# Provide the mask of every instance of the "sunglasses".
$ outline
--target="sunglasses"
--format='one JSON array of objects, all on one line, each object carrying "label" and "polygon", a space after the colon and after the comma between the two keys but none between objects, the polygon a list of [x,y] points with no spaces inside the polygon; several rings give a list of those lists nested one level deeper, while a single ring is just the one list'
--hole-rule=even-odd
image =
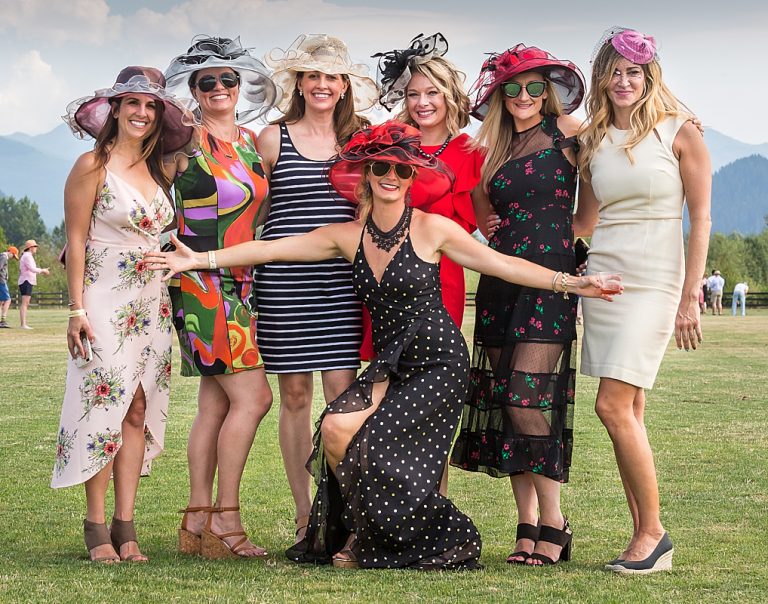
[{"label": "sunglasses", "polygon": [[381,161],[375,161],[370,164],[370,170],[373,175],[377,177],[383,177],[387,175],[393,167],[397,176],[401,179],[410,179],[415,173],[414,167],[408,164],[396,163],[392,163]]},{"label": "sunglasses", "polygon": [[510,81],[503,84],[502,89],[504,95],[511,98],[515,98],[519,96],[524,87],[528,94],[532,98],[538,98],[545,92],[546,86],[546,82],[542,81],[531,81],[524,85],[517,82]]},{"label": "sunglasses", "polygon": [[206,93],[212,91],[216,86],[217,78],[225,88],[230,89],[237,87],[240,83],[240,75],[234,72],[224,72],[218,76],[212,75],[207,75],[198,79],[195,85],[201,92]]}]

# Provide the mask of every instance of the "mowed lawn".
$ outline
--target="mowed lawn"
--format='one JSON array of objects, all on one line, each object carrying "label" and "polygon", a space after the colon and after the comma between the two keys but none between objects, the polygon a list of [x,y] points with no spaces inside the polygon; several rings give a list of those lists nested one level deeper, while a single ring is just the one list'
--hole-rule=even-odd
[{"label": "mowed lawn", "polygon": [[[603,564],[623,548],[631,529],[610,443],[592,409],[597,380],[580,376],[577,383],[576,440],[571,482],[563,488],[563,505],[575,532],[573,562],[546,569],[530,569],[504,564],[514,542],[514,507],[508,481],[450,469],[450,496],[475,520],[483,537],[483,572],[352,571],[293,565],[281,553],[293,538],[293,507],[277,444],[277,401],[258,432],[244,477],[242,495],[244,521],[252,539],[270,550],[268,561],[209,561],[175,554],[178,510],[186,504],[186,436],[195,412],[196,380],[174,376],[165,452],[155,463],[152,476],[141,481],[137,506],[137,522],[142,548],[152,558],[149,564],[94,565],[87,562],[82,537],[84,495],[82,487],[53,491],[49,486],[65,373],[65,310],[31,310],[32,331],[0,330],[0,602],[345,602],[364,601],[387,602],[567,602],[765,602],[768,592],[768,394],[768,311],[752,311],[748,317],[704,317],[705,342],[701,350],[687,354],[670,346],[655,389],[649,393],[647,420],[661,484],[663,519],[676,545],[673,572],[644,577],[620,577],[602,571]],[[473,309],[469,308],[465,333],[471,334]]]}]

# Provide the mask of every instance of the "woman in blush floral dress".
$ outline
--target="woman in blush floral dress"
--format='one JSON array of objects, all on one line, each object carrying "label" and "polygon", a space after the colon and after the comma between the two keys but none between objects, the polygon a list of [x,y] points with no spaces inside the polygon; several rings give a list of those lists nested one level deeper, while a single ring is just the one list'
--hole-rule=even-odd
[{"label": "woman in blush floral dress", "polygon": [[[573,443],[573,413],[575,374],[576,296],[561,296],[545,289],[525,287],[484,275],[478,284],[473,358],[468,395],[461,428],[450,463],[470,471],[481,471],[495,477],[510,476],[518,514],[516,546],[507,559],[508,563],[541,565],[569,559],[571,531],[560,510],[560,483],[567,482]],[[572,62],[560,61],[541,49],[520,44],[487,60],[473,89],[478,93],[473,114],[483,121],[477,141],[489,148],[475,205],[479,225],[484,229],[491,211],[500,217],[500,227],[492,234],[486,231],[490,247],[504,254],[529,260],[556,271],[574,272],[576,268],[571,221],[576,187],[575,135],[580,122],[568,114],[577,108],[586,90],[582,76]]]},{"label": "woman in blush floral dress", "polygon": [[[166,93],[163,74],[155,68],[128,67],[121,71],[114,86],[70,103],[65,119],[76,135],[96,137],[95,149],[79,157],[67,180],[65,191],[65,218],[68,242],[66,260],[70,312],[67,339],[70,355],[52,487],[63,487],[85,483],[87,515],[84,525],[85,541],[93,562],[147,561],[139,549],[133,522],[135,500],[141,469],[163,449],[171,366],[171,311],[167,288],[145,264],[143,254],[158,247],[160,233],[174,218],[169,196],[170,176],[163,171],[162,155],[185,146],[191,138],[192,128],[183,124],[184,106]],[[105,524],[105,498],[111,475],[114,479],[115,507],[110,529]]]}]

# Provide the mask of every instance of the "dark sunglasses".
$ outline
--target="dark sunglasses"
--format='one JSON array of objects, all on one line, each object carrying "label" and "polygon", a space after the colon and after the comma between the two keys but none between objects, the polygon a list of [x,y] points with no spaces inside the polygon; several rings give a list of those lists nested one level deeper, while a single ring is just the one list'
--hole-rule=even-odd
[{"label": "dark sunglasses", "polygon": [[517,82],[510,81],[503,84],[502,86],[502,90],[505,96],[512,98],[518,97],[524,87],[530,97],[535,98],[542,96],[546,88],[546,82],[542,81],[533,81],[529,82],[524,86]]},{"label": "dark sunglasses", "polygon": [[408,164],[384,162],[385,161],[375,161],[370,164],[370,169],[372,174],[377,177],[383,177],[387,175],[393,167],[397,176],[401,179],[410,179],[414,174],[414,167]]},{"label": "dark sunglasses", "polygon": [[230,89],[234,88],[240,84],[240,78],[239,74],[232,72],[224,72],[218,76],[212,75],[207,75],[198,79],[195,85],[200,91],[206,93],[212,91],[216,86],[217,78],[225,88]]}]

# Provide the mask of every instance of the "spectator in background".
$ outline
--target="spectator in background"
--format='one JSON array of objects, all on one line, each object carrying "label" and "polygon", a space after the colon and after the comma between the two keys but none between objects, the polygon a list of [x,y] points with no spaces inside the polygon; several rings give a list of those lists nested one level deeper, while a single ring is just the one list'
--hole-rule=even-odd
[{"label": "spectator in background", "polygon": [[712,307],[712,315],[722,315],[722,296],[724,289],[725,281],[719,270],[713,270],[711,275],[707,281],[710,292],[710,303]]},{"label": "spectator in background", "polygon": [[746,311],[746,298],[749,288],[747,282],[741,282],[736,284],[733,291],[732,306],[732,315],[736,317],[737,306],[741,304],[741,315],[745,317]]},{"label": "spectator in background", "polygon": [[705,273],[701,281],[701,285],[699,293],[699,303],[701,315],[706,313],[707,302],[706,302],[709,296],[708,279]]},{"label": "spectator in background", "polygon": [[7,321],[7,313],[9,309],[11,301],[10,293],[7,285],[8,279],[8,264],[9,258],[19,259],[18,250],[15,246],[9,246],[6,252],[0,252],[0,328],[9,328]]},{"label": "spectator in background", "polygon": [[20,261],[20,268],[18,282],[19,290],[21,297],[19,308],[21,329],[33,329],[27,323],[26,316],[30,301],[33,287],[36,283],[37,274],[49,275],[49,268],[38,268],[33,256],[37,253],[38,246],[35,240],[31,239],[25,242]]}]

